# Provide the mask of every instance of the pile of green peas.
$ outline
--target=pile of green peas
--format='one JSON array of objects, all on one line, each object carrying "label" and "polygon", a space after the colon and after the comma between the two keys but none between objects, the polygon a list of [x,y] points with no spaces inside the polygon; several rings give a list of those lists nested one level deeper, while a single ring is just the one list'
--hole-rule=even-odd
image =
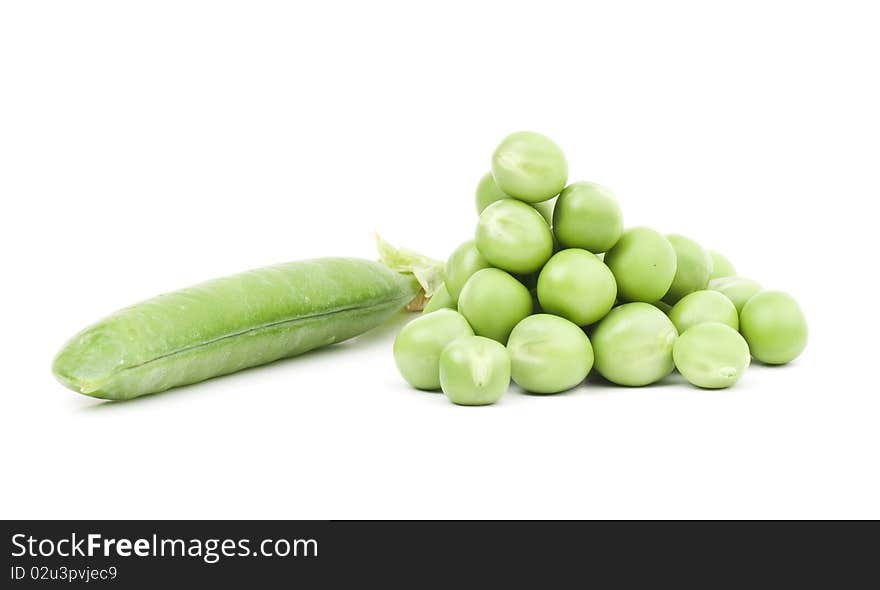
[{"label": "pile of green peas", "polygon": [[756,282],[737,275],[734,266],[724,257],[679,234],[665,235],[646,227],[625,228],[618,200],[608,188],[592,182],[568,182],[568,163],[560,147],[545,135],[523,131],[505,137],[492,155],[491,170],[480,179],[476,191],[477,224],[474,238],[458,246],[447,259],[444,285],[428,302],[422,316],[405,325],[394,342],[394,359],[404,379],[418,390],[442,390],[453,403],[465,405],[494,404],[509,388],[511,380],[526,392],[551,395],[578,386],[593,369],[607,381],[624,386],[645,386],[659,381],[677,369],[687,381],[700,388],[726,388],[736,383],[752,360],[775,365],[791,362],[804,350],[807,340],[807,322],[796,300],[782,291],[766,291]]}]

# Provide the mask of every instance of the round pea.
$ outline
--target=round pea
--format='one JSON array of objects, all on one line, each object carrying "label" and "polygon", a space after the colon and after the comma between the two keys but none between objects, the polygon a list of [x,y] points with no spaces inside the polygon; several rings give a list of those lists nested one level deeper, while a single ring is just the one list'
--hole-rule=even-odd
[{"label": "round pea", "polygon": [[675,365],[688,382],[699,387],[715,389],[730,387],[740,378],[750,363],[749,348],[746,342],[740,334],[728,325],[718,322],[707,322],[690,327],[676,341],[673,348],[673,356]]},{"label": "round pea", "polygon": [[763,290],[761,285],[753,280],[737,276],[732,276],[715,279],[709,282],[708,289],[719,292],[726,296],[734,305],[738,313],[741,313],[743,307],[748,300],[756,294]]},{"label": "round pea", "polygon": [[710,274],[710,280],[713,279],[726,277],[736,275],[736,270],[732,263],[725,257],[721,254],[713,250],[709,250],[708,252],[712,261],[712,270]]},{"label": "round pea", "polygon": [[610,190],[598,184],[590,182],[577,182],[566,187],[558,196],[553,216],[553,232],[562,246],[580,248],[596,253],[605,252],[615,245],[623,231],[623,222],[622,213],[615,197]]},{"label": "round pea", "polygon": [[570,389],[583,381],[593,366],[593,351],[588,337],[578,326],[563,318],[546,314],[537,314],[523,319],[511,332],[507,347],[510,354],[512,379],[522,388],[532,393],[552,394]]},{"label": "round pea", "polygon": [[604,262],[612,272],[616,281],[619,297],[623,300],[629,301],[652,302],[660,300],[668,291],[676,273],[676,257],[674,249],[665,236],[651,229],[642,226],[625,230],[615,246],[605,253]]},{"label": "round pea", "polygon": [[[491,204],[499,200],[513,198],[499,190],[490,171],[483,176],[478,184],[475,196],[475,202],[478,214]],[[554,209],[556,202],[556,198],[545,201],[531,204],[542,216],[549,226],[552,222]]]},{"label": "round pea", "polygon": [[740,327],[752,354],[756,359],[768,364],[784,364],[796,358],[806,347],[808,332],[805,316],[795,299],[787,293],[779,291],[764,291],[751,297],[742,309],[740,316]]},{"label": "round pea", "polygon": [[494,340],[478,336],[465,336],[454,341],[443,349],[439,364],[439,376],[443,392],[453,403],[461,405],[485,405],[495,403],[506,391],[510,385],[511,363],[506,348]]},{"label": "round pea", "polygon": [[503,199],[509,199],[510,195],[504,194],[495,182],[491,172],[486,172],[477,184],[477,190],[474,196],[474,202],[477,207],[477,214],[482,213],[484,209],[496,201]]},{"label": "round pea", "polygon": [[468,321],[476,334],[494,339],[502,343],[506,343],[510,333],[516,324],[531,314],[533,305],[531,296],[527,288],[514,277],[500,269],[490,268],[477,271],[467,282],[462,290],[458,302],[458,310]]},{"label": "round pea", "polygon": [[487,172],[479,181],[475,194],[475,203],[478,214],[482,212],[486,207],[496,201],[511,197],[503,192],[499,189],[493,177],[491,172]]},{"label": "round pea", "polygon": [[688,294],[676,303],[668,314],[680,335],[693,326],[707,322],[719,322],[727,325],[736,331],[739,327],[738,313],[733,303],[726,296],[716,291],[702,290]]},{"label": "round pea", "polygon": [[559,146],[546,136],[534,132],[523,131],[512,134],[503,139],[493,154],[491,166],[493,176],[500,190],[504,193],[520,200],[533,203],[545,201],[557,195],[564,188],[568,174],[568,165],[565,157]]},{"label": "round pea", "polygon": [[542,202],[531,204],[541,215],[545,220],[549,227],[552,223],[556,204],[558,200],[559,197]]},{"label": "round pea", "polygon": [[439,359],[442,351],[449,343],[462,336],[473,335],[473,331],[464,317],[455,311],[447,309],[442,309],[420,316],[403,327],[394,340],[393,351],[396,364],[401,374],[408,383],[417,389],[434,390],[440,388]]},{"label": "round pea", "polygon": [[617,287],[614,276],[609,268],[594,254],[585,250],[573,248],[563,250],[552,256],[541,271],[538,279],[537,292],[539,303],[544,311],[563,317],[580,326],[591,324],[599,320],[609,312],[614,304],[617,294]]},{"label": "round pea", "polygon": [[674,368],[672,351],[677,335],[674,325],[664,313],[652,305],[639,302],[624,304],[614,309],[598,323],[592,334],[591,339],[595,357],[594,367],[604,378],[616,384],[628,386],[642,386],[656,382],[670,374]]},{"label": "round pea", "polygon": [[456,301],[451,297],[445,284],[445,282],[433,295],[423,309],[424,314],[430,313],[442,309],[456,309]]},{"label": "round pea", "polygon": [[550,228],[540,213],[526,203],[511,199],[504,199],[489,205],[480,215],[476,231],[476,246],[484,258],[492,265],[510,272],[525,274],[539,270],[553,253],[553,238]]},{"label": "round pea", "polygon": [[676,257],[676,269],[674,278],[669,289],[663,298],[666,302],[673,305],[684,296],[698,290],[702,290],[707,287],[712,267],[712,260],[708,253],[697,243],[682,235],[670,234],[667,238],[675,251]]},{"label": "round pea", "polygon": [[477,271],[491,266],[479,251],[474,240],[469,240],[458,246],[448,258],[445,269],[445,284],[450,297],[457,302],[462,288],[469,278]]}]

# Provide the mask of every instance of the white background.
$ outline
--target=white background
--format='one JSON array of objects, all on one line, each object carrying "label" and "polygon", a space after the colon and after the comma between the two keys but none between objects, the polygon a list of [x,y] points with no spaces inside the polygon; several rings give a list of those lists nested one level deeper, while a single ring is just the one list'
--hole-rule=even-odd
[{"label": "white background", "polygon": [[[3,283],[0,516],[8,518],[407,518],[880,517],[877,281],[880,135],[877,20],[869,2],[488,3],[344,2],[4,2],[0,11],[0,192]],[[51,357],[71,334],[119,306],[212,277],[285,260],[331,255],[373,257],[372,232],[441,258],[474,230],[473,190],[498,140],[519,128],[540,131],[554,138],[568,154],[572,180],[597,180],[616,191],[627,222],[685,234],[730,256],[742,274],[795,294],[810,319],[810,346],[796,362],[784,368],[755,367],[730,391],[699,391],[674,377],[657,387],[626,389],[590,383],[566,394],[540,398],[512,390],[493,408],[456,408],[441,395],[411,391],[395,371],[390,344],[404,317],[362,338],[290,361],[127,403],[105,403],[65,390],[49,375]]]}]

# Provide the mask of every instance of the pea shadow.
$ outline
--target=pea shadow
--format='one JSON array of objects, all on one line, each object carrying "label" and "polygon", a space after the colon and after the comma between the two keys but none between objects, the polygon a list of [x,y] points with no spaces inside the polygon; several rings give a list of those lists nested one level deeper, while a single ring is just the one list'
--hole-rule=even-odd
[{"label": "pea shadow", "polygon": [[757,359],[752,356],[750,364],[750,368],[759,367],[763,369],[778,371],[783,370],[790,367],[798,366],[798,358],[783,364],[776,364],[766,363]]},{"label": "pea shadow", "polygon": [[554,393],[539,393],[526,390],[513,382],[511,382],[511,391],[522,396],[532,398],[552,398],[565,397],[573,395],[582,387],[583,382],[573,387],[563,391]]},{"label": "pea shadow", "polygon": [[529,392],[518,386],[513,386],[511,390],[523,396],[544,398],[560,397],[583,394],[594,396],[600,395],[619,394],[630,391],[649,389],[666,389],[684,386],[692,387],[677,370],[657,382],[642,386],[629,386],[616,384],[604,378],[597,371],[592,370],[584,381],[565,391],[553,394],[544,394]]},{"label": "pea shadow", "polygon": [[653,389],[660,389],[688,385],[688,383],[678,371],[674,370],[673,372],[658,381],[646,385],[634,386],[617,384],[604,378],[593,370],[584,382],[590,385],[590,389],[606,390],[611,391]]},{"label": "pea shadow", "polygon": [[[261,365],[240,370],[233,373],[218,376],[196,383],[176,387],[127,400],[107,400],[96,398],[88,398],[79,402],[87,404],[79,406],[76,411],[89,413],[100,412],[123,411],[123,408],[139,407],[159,402],[169,396],[177,397],[210,394],[210,390],[214,387],[213,382],[219,379],[231,384],[236,379],[245,380],[250,375],[282,366],[295,367],[297,363],[310,362],[316,359],[335,354],[341,355],[344,351],[366,349],[389,340],[408,322],[418,316],[418,314],[401,310],[377,327],[365,333],[350,339],[306,352],[297,356],[277,360]],[[390,345],[387,354],[391,354]]]}]

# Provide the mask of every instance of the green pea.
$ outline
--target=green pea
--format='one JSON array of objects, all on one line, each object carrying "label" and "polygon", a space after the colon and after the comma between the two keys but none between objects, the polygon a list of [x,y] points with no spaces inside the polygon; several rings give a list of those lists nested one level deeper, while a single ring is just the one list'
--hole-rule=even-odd
[{"label": "green pea", "polygon": [[676,273],[676,254],[670,242],[661,234],[651,229],[643,227],[636,227],[625,230],[615,246],[605,253],[604,262],[612,272],[616,280],[619,297],[623,300],[629,301],[652,302],[660,300],[668,291]]},{"label": "green pea", "polygon": [[769,364],[784,364],[796,358],[806,347],[808,332],[805,316],[795,299],[787,293],[779,291],[764,291],[751,297],[742,309],[740,317],[740,327],[753,356],[759,361]]},{"label": "green pea", "polygon": [[451,297],[445,284],[445,282],[433,295],[423,309],[423,313],[425,314],[442,309],[447,309],[456,310],[456,301]]},{"label": "green pea", "polygon": [[444,348],[440,358],[439,369],[440,381],[443,391],[451,402],[461,405],[486,405],[494,403],[506,392],[510,385],[511,365],[509,355],[505,347],[494,340],[478,336],[465,336],[454,341]]},{"label": "green pea", "polygon": [[552,225],[555,208],[558,201],[559,197],[538,203],[533,203],[532,205],[542,216],[548,225]]},{"label": "green pea", "polygon": [[736,275],[736,270],[732,263],[725,257],[721,254],[713,250],[708,250],[708,252],[712,261],[712,270],[710,274],[710,280],[713,279],[727,277]]},{"label": "green pea", "polygon": [[500,190],[491,172],[486,172],[481,178],[477,186],[475,194],[475,203],[478,214],[491,204],[499,200],[506,199],[511,197]]},{"label": "green pea", "polygon": [[708,290],[702,290],[688,294],[676,303],[668,314],[680,335],[690,327],[707,322],[719,322],[727,325],[736,331],[739,327],[738,314],[734,305],[728,298],[719,292]]},{"label": "green pea", "polygon": [[410,322],[401,329],[394,341],[393,352],[395,362],[403,378],[412,386],[418,389],[435,390],[440,388],[439,363],[441,352],[452,341],[463,336],[473,335],[473,331],[463,316],[454,310],[441,309],[431,313],[420,316]]},{"label": "green pea", "polygon": [[523,319],[511,332],[507,347],[510,354],[512,379],[525,390],[534,393],[551,394],[571,389],[583,381],[593,366],[593,351],[588,337],[577,325],[563,318],[546,314],[537,314]]},{"label": "green pea", "polygon": [[667,238],[675,251],[676,257],[676,269],[674,278],[670,287],[663,300],[673,305],[684,296],[698,290],[702,290],[707,287],[712,267],[712,260],[708,253],[697,243],[682,235],[670,234]]},{"label": "green pea", "polygon": [[549,227],[544,219],[533,207],[514,199],[505,199],[491,204],[480,215],[476,231],[476,246],[485,259],[494,266],[510,272],[525,274],[539,270],[553,253],[553,237]]},{"label": "green pea", "polygon": [[469,240],[458,246],[448,258],[445,269],[445,284],[450,297],[457,302],[460,295],[461,290],[469,278],[477,271],[491,266],[479,251],[474,240]]},{"label": "green pea", "polygon": [[740,378],[750,363],[749,348],[746,342],[738,332],[729,326],[719,322],[707,322],[690,327],[676,341],[673,348],[674,362],[679,371],[690,383],[699,387],[714,389],[730,387]]},{"label": "green pea", "polygon": [[[475,202],[478,214],[491,204],[499,200],[513,198],[499,190],[490,171],[481,178],[478,184],[475,196]],[[552,224],[554,209],[557,199],[553,198],[546,201],[531,204],[542,216],[548,225]]]},{"label": "green pea", "polygon": [[468,281],[462,290],[458,303],[459,312],[464,315],[477,335],[488,337],[502,343],[506,343],[510,333],[516,324],[532,313],[532,298],[527,288],[510,274],[498,269],[491,268],[477,271]]},{"label": "green pea", "polygon": [[594,330],[591,337],[595,358],[594,367],[604,378],[616,384],[628,386],[642,386],[656,382],[670,374],[674,368],[672,351],[677,335],[674,325],[664,313],[649,303],[627,303],[615,308],[601,320]]},{"label": "green pea", "polygon": [[568,166],[565,156],[557,144],[547,137],[535,132],[521,131],[512,134],[503,139],[492,156],[492,174],[501,192],[520,200],[533,203],[545,201],[557,195],[564,188],[568,174]]},{"label": "green pea", "polygon": [[623,232],[623,222],[622,213],[615,197],[610,190],[598,184],[590,182],[576,182],[566,187],[558,196],[553,217],[553,230],[557,239],[564,247],[584,249],[596,253],[605,252],[614,246]]},{"label": "green pea", "polygon": [[585,250],[573,248],[563,250],[552,256],[541,271],[538,279],[537,294],[542,309],[549,313],[561,316],[581,326],[591,324],[599,320],[609,312],[614,304],[617,293],[617,288],[614,276],[609,268],[594,254]]},{"label": "green pea", "polygon": [[736,276],[714,279],[709,282],[708,289],[719,292],[726,296],[734,305],[738,313],[741,313],[743,307],[748,300],[756,294],[763,290],[760,284],[750,279]]}]

